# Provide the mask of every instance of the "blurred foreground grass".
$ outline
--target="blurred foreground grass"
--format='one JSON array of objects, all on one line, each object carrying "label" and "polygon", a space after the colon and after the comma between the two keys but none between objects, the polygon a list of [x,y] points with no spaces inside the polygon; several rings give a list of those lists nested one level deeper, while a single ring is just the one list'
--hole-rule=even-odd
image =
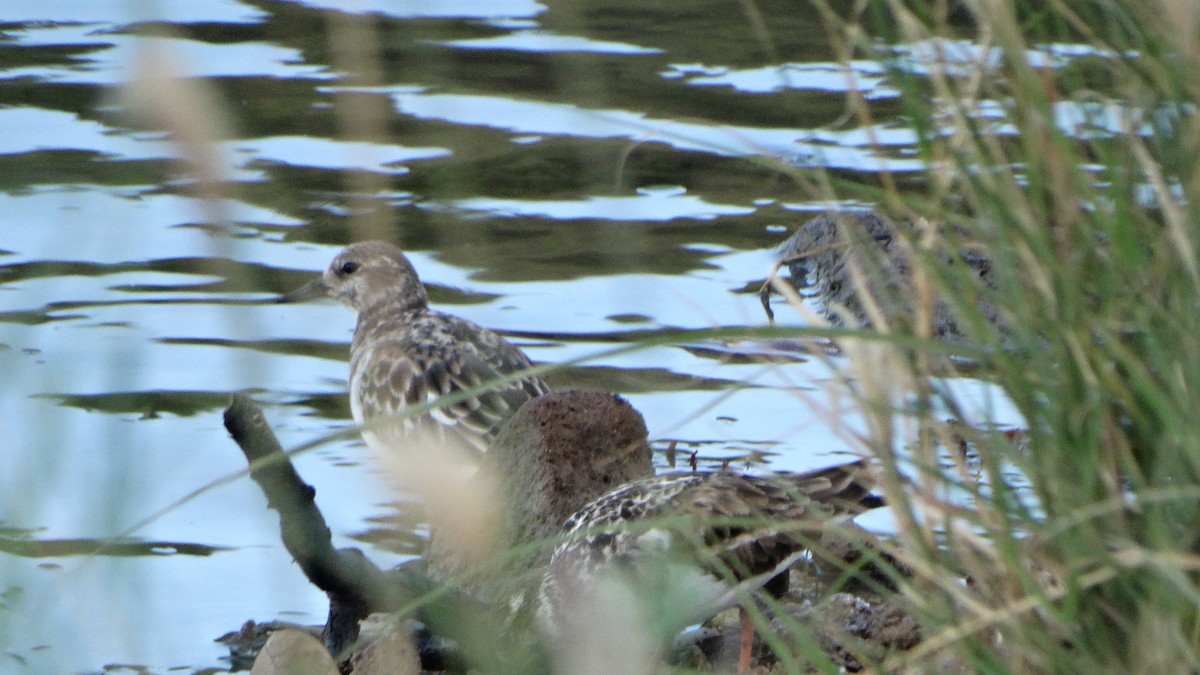
[{"label": "blurred foreground grass", "polygon": [[[917,572],[902,592],[923,626],[924,644],[883,664],[883,669],[939,670],[952,664],[973,671],[1062,672],[1178,672],[1200,668],[1197,579],[1200,502],[1200,345],[1196,159],[1200,137],[1195,120],[1200,62],[1200,6],[1167,0],[1066,3],[871,3],[861,17],[849,19],[825,6],[823,16],[848,57],[873,52],[872,35],[890,44],[920,45],[933,59],[920,74],[880,52],[920,139],[929,179],[920,191],[824,182],[839,197],[869,198],[897,217],[956,226],[987,252],[1000,274],[994,290],[973,282],[968,266],[945,266],[919,254],[913,283],[919,320],[923,297],[944,297],[964,318],[971,347],[966,352],[1017,406],[1027,423],[1021,442],[986,430],[962,430],[923,412],[955,404],[939,385],[939,360],[899,336],[864,335],[837,366],[856,376],[862,410],[871,417],[870,452],[888,466],[911,443],[921,477],[889,484],[888,496],[902,520],[895,547]],[[953,465],[934,450],[965,433],[979,455],[978,470]],[[950,483],[977,492],[975,509],[946,508],[940,496]],[[1052,63],[1056,44],[1087,48],[1092,54],[1065,70]],[[1013,467],[1027,478],[1038,509],[1009,486]],[[1005,328],[992,326],[977,306],[981,297],[999,309]],[[916,336],[930,334],[918,319]],[[919,252],[929,242],[909,242]]]},{"label": "blurred foreground grass", "polygon": [[[857,399],[870,428],[861,449],[886,467],[885,491],[900,524],[889,551],[914,571],[900,586],[899,603],[920,621],[923,643],[873,664],[882,671],[1169,672],[1198,669],[1200,460],[1200,337],[1196,214],[1200,185],[1193,173],[1200,142],[1194,116],[1200,82],[1200,7],[1185,1],[907,3],[879,0],[850,9],[841,3],[788,8],[742,5],[768,53],[771,11],[817,11],[842,59],[876,59],[886,68],[928,167],[924,182],[899,181],[882,171],[878,184],[866,185],[832,173],[782,166],[806,199],[861,200],[916,226],[905,244],[913,254],[911,322],[840,336],[845,355],[827,361]],[[944,382],[948,349],[970,360],[1016,404],[1026,424],[1016,436],[940,419],[930,411],[958,408]],[[994,287],[978,284],[969,265],[944,265],[931,253],[940,238],[969,239],[999,271]],[[966,339],[951,346],[933,341],[928,310],[937,297],[957,312]],[[781,657],[782,670],[831,669],[812,647]],[[1058,44],[1090,52],[1065,68],[1053,62]],[[858,125],[870,128],[872,113],[863,100],[849,101]],[[970,509],[945,499],[952,489],[972,494]],[[977,463],[949,451],[970,446]],[[981,302],[999,312],[999,324],[979,309]]]},{"label": "blurred foreground grass", "polygon": [[[919,156],[929,167],[924,181],[883,179],[867,186],[838,174],[779,165],[806,199],[866,200],[897,219],[935,225],[912,230],[914,319],[901,325],[839,336],[845,355],[827,361],[854,395],[869,427],[861,449],[885,466],[885,492],[901,524],[888,550],[914,571],[900,586],[899,603],[920,621],[924,642],[874,665],[882,671],[1169,672],[1200,669],[1197,577],[1200,498],[1200,335],[1197,209],[1200,183],[1194,174],[1200,139],[1194,116],[1200,83],[1200,6],[1186,1],[904,3],[880,0],[849,9],[844,3],[782,7],[742,3],[768,53],[770,14],[779,11],[815,12],[840,57],[882,62],[918,137]],[[942,382],[948,375],[944,353],[958,350],[1015,403],[1026,423],[1019,438],[938,418],[930,411],[959,407]],[[994,288],[976,284],[969,266],[940,264],[929,252],[939,237],[971,239],[1001,272]],[[956,310],[966,339],[951,346],[932,340],[927,310],[936,296]],[[782,669],[832,668],[815,648],[781,659]],[[1063,69],[1052,62],[1056,44],[1092,53]],[[870,128],[871,110],[862,100],[849,102],[859,126]],[[952,489],[972,493],[972,508],[953,505],[944,497]],[[979,462],[970,464],[950,451],[962,443],[971,447]],[[981,299],[1000,314],[1000,326],[979,309]],[[903,53],[879,44],[911,47]]]}]

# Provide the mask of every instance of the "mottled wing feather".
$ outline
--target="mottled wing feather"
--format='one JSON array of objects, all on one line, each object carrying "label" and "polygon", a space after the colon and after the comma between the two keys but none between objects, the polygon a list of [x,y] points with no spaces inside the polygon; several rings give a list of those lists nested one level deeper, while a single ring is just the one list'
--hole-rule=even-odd
[{"label": "mottled wing feather", "polygon": [[424,382],[418,378],[415,382],[416,366],[406,350],[394,343],[381,343],[374,346],[362,365],[354,370],[351,395],[358,401],[358,406],[362,413],[362,422],[399,413],[409,406],[424,399]]},{"label": "mottled wing feather", "polygon": [[866,461],[860,461],[802,474],[794,474],[782,484],[789,484],[812,500],[820,503],[838,513],[859,513],[866,509],[862,502],[871,495],[876,483],[876,475]]},{"label": "mottled wing feather", "polygon": [[[364,421],[401,412],[409,407],[478,388],[502,377],[532,367],[526,357],[515,347],[496,334],[457,317],[433,312],[407,315],[403,324],[385,326],[391,339],[375,341],[369,354],[364,354],[352,388],[360,403]],[[435,408],[419,418],[396,423],[386,436],[390,441],[421,427],[441,437],[445,434],[458,436],[474,449],[484,451],[494,430],[525,401],[549,390],[538,376],[528,376]]]},{"label": "mottled wing feather", "polygon": [[431,366],[431,371],[436,370],[440,389],[438,394],[442,396],[489,387],[464,399],[437,409],[432,414],[441,423],[451,428],[461,428],[463,435],[481,450],[486,449],[487,441],[501,423],[515,412],[528,399],[547,393],[549,389],[539,376],[531,376],[495,385],[496,380],[530,368],[531,364],[519,350],[495,333],[455,318],[451,324],[455,339]]},{"label": "mottled wing feather", "polygon": [[782,560],[808,547],[827,522],[844,514],[864,511],[860,502],[870,493],[871,482],[864,462],[805,473],[761,477],[718,475],[676,498],[679,508],[685,510],[697,523],[707,523],[693,535],[693,539],[703,538],[703,548],[698,547],[697,555],[708,559],[707,565],[717,573],[742,579],[771,570]]},{"label": "mottled wing feather", "polygon": [[373,346],[370,354],[365,354],[361,365],[352,369],[351,388],[352,407],[355,411],[355,422],[366,426],[364,437],[370,447],[378,451],[385,451],[414,436],[422,420],[402,415],[409,406],[423,402],[426,396],[427,384],[417,371],[417,367],[405,349],[393,343],[380,343]]},{"label": "mottled wing feather", "polygon": [[581,509],[563,526],[569,539],[554,550],[553,560],[585,574],[606,561],[636,559],[648,540],[643,536],[649,527],[659,527],[652,520],[662,517],[661,526],[670,531],[673,544],[705,547],[722,558],[744,558],[741,564],[756,573],[778,556],[785,556],[804,544],[788,533],[800,532],[805,524],[818,525],[838,515],[865,511],[862,503],[875,483],[865,461],[805,473],[758,477],[721,473],[668,473],[618,488]]},{"label": "mottled wing feather", "polygon": [[774,594],[785,590],[787,575],[775,574],[807,547],[806,537],[815,533],[828,519],[865,510],[875,480],[865,461],[810,472],[760,477],[721,473],[669,473],[622,486],[579,510],[564,526],[566,538],[553,552],[550,570],[539,587],[539,616],[545,625],[552,626],[560,603],[571,603],[596,575],[607,569],[637,570],[640,561],[659,566],[667,560],[688,560],[721,580],[752,580]]}]

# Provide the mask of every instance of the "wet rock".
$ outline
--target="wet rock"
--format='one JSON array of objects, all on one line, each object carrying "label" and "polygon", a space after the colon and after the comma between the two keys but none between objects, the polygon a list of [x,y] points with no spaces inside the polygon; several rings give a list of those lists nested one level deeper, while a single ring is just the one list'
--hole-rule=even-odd
[{"label": "wet rock", "polygon": [[412,626],[407,622],[397,621],[393,616],[386,616],[377,631],[372,631],[373,638],[368,646],[351,656],[349,662],[352,672],[356,675],[415,675],[422,670],[414,641]]},{"label": "wet rock", "polygon": [[668,654],[668,661],[675,666],[694,671],[701,671],[710,669],[711,663],[720,652],[725,639],[724,630],[713,626],[706,625],[693,628],[682,633],[675,639]]},{"label": "wet rock", "polygon": [[251,675],[339,675],[338,668],[320,640],[307,632],[289,628],[272,633],[259,653],[250,671]]},{"label": "wet rock", "polygon": [[[779,603],[760,607],[771,619],[771,633],[781,637],[790,654],[803,660],[814,641],[832,662],[852,672],[862,668],[864,660],[874,662],[894,652],[913,648],[921,638],[917,621],[868,586],[878,588],[879,580],[868,570],[859,570],[847,580],[844,574],[827,568],[829,562],[799,561],[792,569],[789,592]],[[672,664],[703,672],[731,672],[736,666],[740,642],[739,610],[731,608],[713,617],[700,628],[684,632],[677,638],[668,657]],[[787,672],[761,632],[755,632],[752,654],[753,672]],[[851,554],[853,544],[847,539],[845,552],[851,559],[862,554]],[[870,535],[865,533],[858,547],[869,546]],[[825,549],[821,558],[828,559],[833,552]],[[809,668],[820,670],[820,663],[808,663]],[[855,592],[839,591],[846,588],[855,588]]]},{"label": "wet rock", "polygon": [[287,622],[273,621],[260,623],[248,619],[238,630],[227,633],[213,640],[225,645],[230,651],[229,660],[231,669],[235,671],[250,669],[272,635],[287,630],[305,633],[319,639],[321,635],[321,627],[309,627]]},{"label": "wet rock", "polygon": [[916,620],[895,605],[885,601],[870,602],[851,593],[836,593],[815,605],[795,605],[788,607],[791,621],[775,620],[773,626],[776,631],[790,641],[802,644],[793,633],[792,622],[798,622],[834,662],[848,671],[855,672],[864,669],[863,661],[874,662],[882,660],[890,653],[910,649],[921,640],[920,628]]}]

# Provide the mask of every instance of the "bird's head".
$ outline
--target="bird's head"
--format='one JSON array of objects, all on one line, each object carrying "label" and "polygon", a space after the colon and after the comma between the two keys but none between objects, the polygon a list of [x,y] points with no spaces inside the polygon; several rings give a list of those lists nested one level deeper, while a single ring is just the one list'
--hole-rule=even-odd
[{"label": "bird's head", "polygon": [[281,302],[296,302],[326,295],[341,302],[358,314],[383,303],[396,304],[405,309],[427,306],[427,294],[414,268],[400,249],[384,241],[367,241],[350,245],[340,252],[320,277],[281,298]]}]

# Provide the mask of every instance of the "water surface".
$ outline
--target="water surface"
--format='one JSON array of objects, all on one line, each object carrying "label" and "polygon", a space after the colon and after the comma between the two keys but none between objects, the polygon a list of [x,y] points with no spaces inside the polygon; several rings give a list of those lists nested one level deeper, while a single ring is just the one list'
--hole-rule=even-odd
[{"label": "water surface", "polygon": [[[382,58],[375,80],[356,77],[332,32],[356,17],[336,15],[343,3],[198,0],[145,3],[8,1],[0,12],[0,416],[0,538],[17,542],[132,537],[147,545],[135,555],[11,547],[0,558],[0,672],[68,672],[139,663],[156,672],[223,666],[216,637],[250,619],[322,623],[326,598],[306,581],[278,542],[277,522],[255,485],[242,476],[178,504],[181,498],[245,469],[242,456],[220,425],[227,392],[247,389],[260,401],[285,445],[294,446],[349,425],[344,382],[352,316],[331,302],[288,307],[264,302],[317,274],[344,243],[369,236],[388,239],[408,250],[438,306],[509,334],[539,363],[582,359],[666,330],[766,324],[752,287],[771,267],[771,248],[828,200],[786,177],[780,168],[833,172],[841,179],[874,185],[885,171],[919,188],[922,164],[887,73],[869,58],[839,65],[813,16],[793,7],[771,22],[771,50],[757,40],[735,4],[704,2],[679,7],[619,1],[551,9],[536,2],[351,2],[374,27]],[[854,417],[819,387],[829,376],[822,364],[797,358],[774,364],[722,357],[748,347],[691,342],[593,358],[554,374],[554,386],[584,386],[623,393],[645,416],[660,451],[670,438],[708,458],[797,469],[832,463],[854,448]],[[414,553],[412,537],[377,538],[394,500],[362,447],[344,440],[296,458],[341,546],[360,545],[382,566]],[[199,199],[187,148],[161,131],[161,122],[128,116],[121,87],[147,59],[174,68],[215,97],[230,125],[209,152],[225,182],[219,209]],[[894,45],[900,67],[924,68],[930,52],[971,51],[964,45]],[[851,92],[865,99],[875,118],[864,126],[842,115]],[[974,392],[979,417],[1013,418],[979,385]],[[353,111],[372,114],[382,135],[354,131]],[[780,320],[797,326],[803,319],[784,307]],[[354,215],[384,213],[372,228]]]}]

